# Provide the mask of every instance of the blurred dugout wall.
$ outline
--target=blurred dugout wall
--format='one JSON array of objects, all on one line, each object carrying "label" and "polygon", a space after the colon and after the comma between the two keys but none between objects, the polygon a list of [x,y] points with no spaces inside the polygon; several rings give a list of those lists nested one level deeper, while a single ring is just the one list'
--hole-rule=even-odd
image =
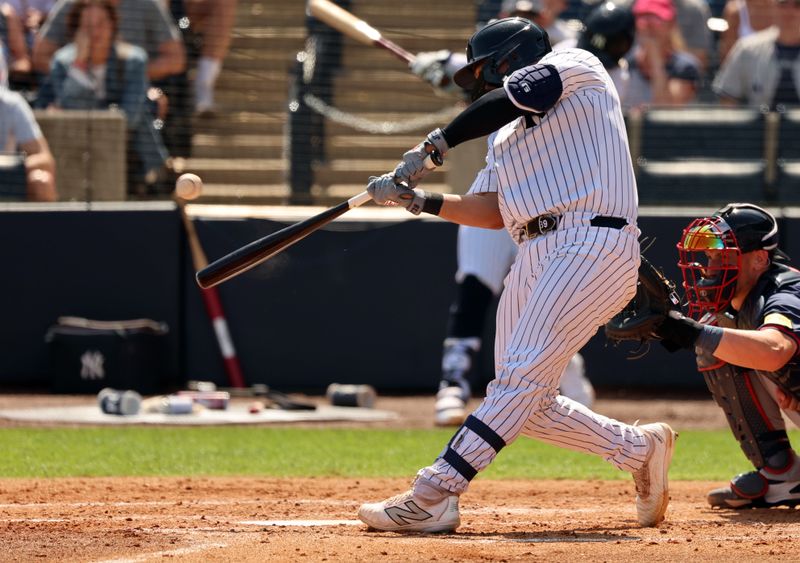
[{"label": "blurred dugout wall", "polygon": [[[181,31],[188,57],[186,72],[164,88],[173,104],[164,118],[153,117],[175,162],[154,190],[131,185],[131,165],[137,163],[118,117],[103,109],[69,115],[40,111],[37,116],[56,157],[61,200],[143,199],[167,197],[176,173],[192,170],[206,181],[201,202],[217,203],[330,205],[362,190],[369,176],[390,170],[403,152],[416,143],[427,131],[447,123],[458,110],[458,98],[435,94],[432,88],[410,73],[404,63],[382,49],[360,45],[306,16],[304,0],[238,0],[230,48],[216,86],[216,113],[203,117],[192,115],[191,90],[202,40],[194,33],[179,0],[169,2],[175,25]],[[791,206],[800,200],[797,187],[800,159],[791,151],[800,139],[800,109],[780,113],[749,109],[721,109],[717,104],[678,109],[659,109],[627,115],[642,204],[708,205],[713,208],[735,198]],[[475,26],[476,14],[487,13],[497,1],[444,0],[432,4],[424,0],[407,0],[401,3],[372,0],[338,0],[339,4],[381,30],[385,36],[412,52],[441,49],[462,51]],[[446,162],[443,172],[428,178],[427,189],[443,191],[453,188],[446,183],[453,162]],[[18,161],[0,161],[5,170],[19,172]],[[565,16],[578,17],[581,11],[573,0]],[[6,184],[21,181],[19,173],[2,175]],[[157,98],[148,102],[153,112],[163,111]]]}]

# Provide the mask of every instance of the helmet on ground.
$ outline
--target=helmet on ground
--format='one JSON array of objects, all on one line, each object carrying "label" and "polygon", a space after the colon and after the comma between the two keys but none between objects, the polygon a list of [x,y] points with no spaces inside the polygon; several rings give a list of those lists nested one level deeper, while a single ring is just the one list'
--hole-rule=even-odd
[{"label": "helmet on ground", "polygon": [[683,285],[689,305],[689,315],[698,317],[705,313],[714,313],[722,311],[729,305],[734,295],[741,265],[741,255],[757,250],[766,250],[773,258],[776,254],[783,256],[778,248],[778,228],[776,218],[765,210],[755,205],[746,203],[730,203],[710,216],[694,220],[684,229],[681,239],[677,245],[680,257],[678,264],[683,274]]},{"label": "helmet on ground", "polygon": [[519,69],[535,63],[552,50],[547,32],[531,21],[523,18],[514,17],[496,20],[488,24],[470,38],[467,45],[468,64],[455,73],[454,80],[460,87],[473,92],[473,101],[489,90],[486,86],[497,87],[502,85],[504,77]]},{"label": "helmet on ground", "polygon": [[578,39],[577,47],[591,52],[597,56],[604,66],[608,69],[618,66],[620,60],[630,49],[633,44],[635,35],[635,21],[630,5],[619,5],[607,0],[594,7],[584,20],[584,27]]}]

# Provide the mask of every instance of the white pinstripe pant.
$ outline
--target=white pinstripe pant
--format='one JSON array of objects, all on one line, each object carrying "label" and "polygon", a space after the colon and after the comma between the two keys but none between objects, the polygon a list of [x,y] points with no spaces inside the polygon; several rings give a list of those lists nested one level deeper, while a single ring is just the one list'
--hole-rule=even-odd
[{"label": "white pinstripe pant", "polygon": [[[644,464],[647,445],[642,432],[637,428],[597,414],[575,402],[558,395],[559,378],[573,354],[580,350],[603,324],[624,307],[635,293],[639,261],[638,230],[630,225],[623,230],[581,226],[557,231],[523,243],[507,278],[498,309],[495,354],[496,378],[488,385],[486,398],[472,415],[489,427],[508,445],[521,434],[560,446],[601,456],[620,469],[634,471]],[[450,448],[477,472],[489,465],[498,452],[472,429],[461,427],[441,455]],[[418,476],[456,493],[465,491],[470,481],[440,456],[433,465],[419,470]]]}]

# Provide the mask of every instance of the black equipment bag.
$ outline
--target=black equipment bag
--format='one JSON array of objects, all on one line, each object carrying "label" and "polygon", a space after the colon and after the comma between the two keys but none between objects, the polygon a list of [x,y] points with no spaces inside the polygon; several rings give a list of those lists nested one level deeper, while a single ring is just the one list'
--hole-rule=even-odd
[{"label": "black equipment bag", "polygon": [[45,339],[49,347],[52,391],[58,393],[96,393],[106,387],[135,390],[143,394],[155,394],[163,391],[166,374],[168,328],[166,324],[147,319],[140,319],[117,321],[98,321],[75,317],[59,317],[57,323],[48,329]]}]

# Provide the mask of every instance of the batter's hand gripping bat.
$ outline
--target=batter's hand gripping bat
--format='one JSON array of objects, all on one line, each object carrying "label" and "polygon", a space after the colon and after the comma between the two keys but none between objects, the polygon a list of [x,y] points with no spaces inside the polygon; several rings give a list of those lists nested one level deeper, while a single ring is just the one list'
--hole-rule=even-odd
[{"label": "batter's hand gripping bat", "polygon": [[385,49],[407,63],[415,61],[415,56],[390,40],[383,37],[379,31],[354,15],[328,0],[308,0],[308,12],[314,17],[347,36],[363,44],[370,45]]}]

